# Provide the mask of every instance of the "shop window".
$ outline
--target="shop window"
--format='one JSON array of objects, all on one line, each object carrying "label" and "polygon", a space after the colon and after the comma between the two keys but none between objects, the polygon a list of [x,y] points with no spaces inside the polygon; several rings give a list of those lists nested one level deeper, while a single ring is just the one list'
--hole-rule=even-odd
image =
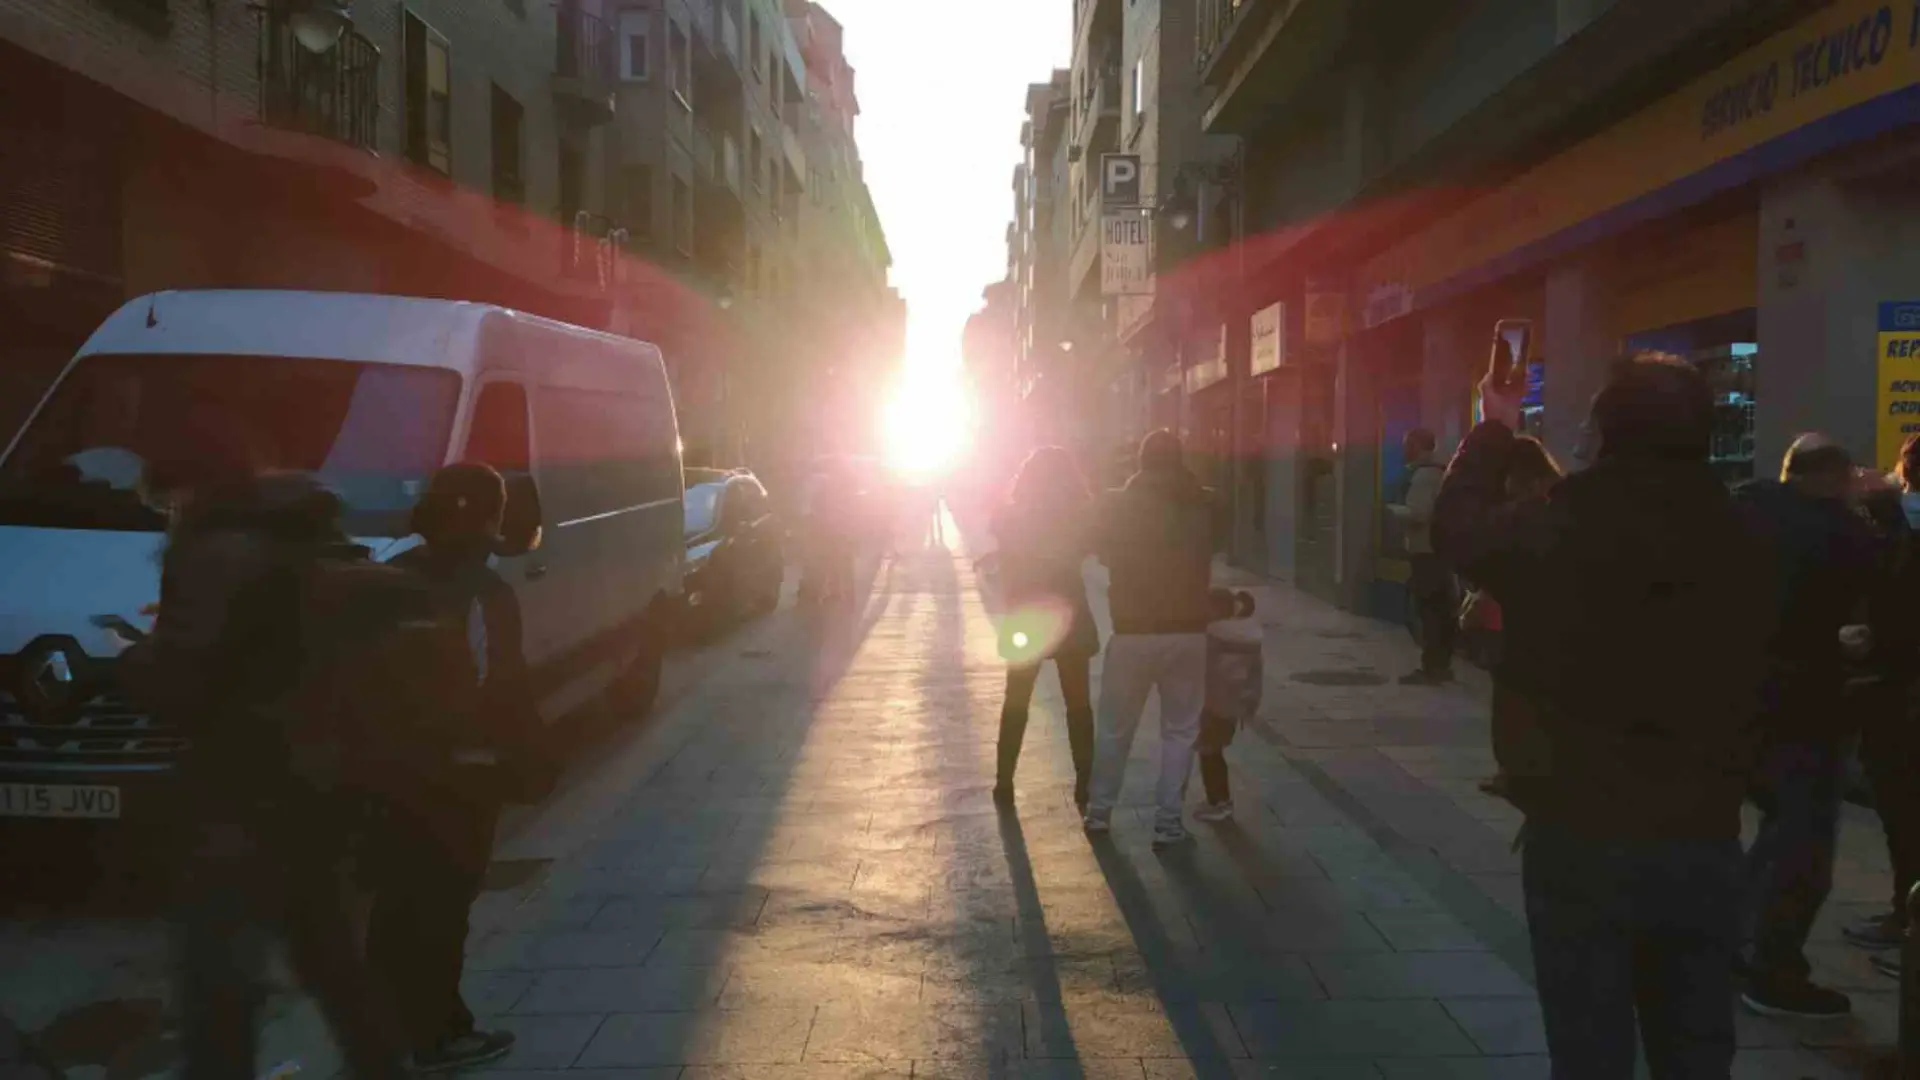
[{"label": "shop window", "polygon": [[1697,365],[1710,383],[1715,407],[1715,427],[1712,448],[1712,463],[1717,473],[1731,485],[1755,477],[1755,371],[1758,360],[1757,315],[1753,308],[1631,335],[1625,340],[1629,351],[1653,350],[1681,356]]}]

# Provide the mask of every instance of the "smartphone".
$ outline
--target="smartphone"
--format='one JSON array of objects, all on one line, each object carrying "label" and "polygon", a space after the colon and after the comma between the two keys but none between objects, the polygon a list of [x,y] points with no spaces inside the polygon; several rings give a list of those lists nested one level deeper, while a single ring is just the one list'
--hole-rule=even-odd
[{"label": "smartphone", "polygon": [[1490,384],[1503,393],[1512,390],[1524,376],[1524,371],[1532,350],[1533,323],[1526,319],[1501,319],[1495,325],[1490,351],[1488,375]]}]

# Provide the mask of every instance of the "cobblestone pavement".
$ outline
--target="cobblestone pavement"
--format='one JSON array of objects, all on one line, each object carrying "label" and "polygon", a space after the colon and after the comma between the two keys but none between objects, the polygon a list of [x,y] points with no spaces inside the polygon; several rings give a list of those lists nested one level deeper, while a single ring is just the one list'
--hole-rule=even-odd
[{"label": "cobblestone pavement", "polygon": [[[862,610],[822,619],[788,609],[731,637],[657,718],[609,746],[548,805],[519,819],[498,852],[496,886],[477,906],[468,987],[473,1005],[520,1040],[489,1080],[767,1080],[982,1077],[1165,1080],[1192,1078],[1546,1078],[1547,1070],[1519,908],[1513,815],[1474,787],[1489,770],[1482,688],[1404,689],[1391,682],[1413,655],[1403,631],[1336,611],[1276,584],[1252,582],[1268,626],[1270,680],[1261,721],[1230,750],[1240,817],[1167,854],[1150,851],[1151,733],[1140,738],[1111,840],[1093,843],[1079,829],[1059,698],[1045,678],[1019,772],[1017,813],[996,814],[989,797],[1002,672],[978,584],[964,549],[904,553],[878,568]],[[1884,858],[1871,817],[1850,818],[1836,894],[1819,932],[1819,974],[1853,991],[1861,1016],[1838,1030],[1794,1029],[1743,1016],[1737,1077],[1852,1077],[1851,1048],[1892,1040],[1893,986],[1838,940],[1837,924],[1872,908],[1888,889]],[[275,1035],[322,1076],[330,1060],[313,1019],[295,1012]]]}]

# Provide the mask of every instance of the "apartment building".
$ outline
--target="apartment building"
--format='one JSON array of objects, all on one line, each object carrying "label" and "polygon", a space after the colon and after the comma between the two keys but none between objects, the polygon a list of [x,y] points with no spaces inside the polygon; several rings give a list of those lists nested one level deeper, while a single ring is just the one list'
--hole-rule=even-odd
[{"label": "apartment building", "polygon": [[1886,464],[1919,408],[1907,344],[1919,327],[1915,161],[1920,159],[1920,18],[1906,2],[1747,0],[1671,5],[1619,0],[1476,0],[1384,6],[1329,0],[1203,0],[1195,62],[1205,89],[1204,130],[1243,136],[1248,150],[1236,190],[1248,225],[1244,279],[1220,316],[1246,396],[1261,405],[1240,435],[1242,452],[1264,461],[1266,567],[1354,608],[1392,614],[1404,593],[1405,549],[1382,509],[1404,482],[1399,436],[1420,424],[1451,446],[1467,429],[1497,319],[1532,321],[1525,422],[1567,465],[1579,465],[1583,416],[1611,355],[1651,347],[1691,358],[1714,383],[1719,414],[1714,463],[1729,482],[1768,472],[1796,431],[1830,431],[1859,456]]},{"label": "apartment building", "polygon": [[496,0],[417,0],[345,10],[345,5],[166,0],[22,0],[0,13],[0,245],[5,255],[0,300],[13,333],[0,364],[0,425],[11,426],[98,318],[126,297],[157,288],[236,285],[367,290],[492,300],[595,325],[616,325],[615,300],[600,272],[579,276],[579,248],[562,227],[578,209],[602,211],[604,192],[596,179],[612,108],[611,37],[597,34],[579,5]]},{"label": "apartment building", "polygon": [[[667,353],[693,455],[737,462],[754,439],[748,404],[767,400],[752,382],[780,369],[791,284],[803,277],[797,219],[807,169],[794,128],[807,79],[785,11],[773,0],[414,0],[353,5],[335,0],[17,0],[0,6],[0,306],[11,331],[0,352],[0,427],[9,431],[94,324],[125,297],[160,288],[233,286],[338,289],[485,300],[659,341]],[[870,200],[857,233],[869,242],[879,235]]]}]

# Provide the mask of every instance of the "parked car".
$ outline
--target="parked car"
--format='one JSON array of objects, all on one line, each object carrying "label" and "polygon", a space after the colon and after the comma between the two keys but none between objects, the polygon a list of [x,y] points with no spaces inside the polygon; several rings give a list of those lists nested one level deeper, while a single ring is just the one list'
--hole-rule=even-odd
[{"label": "parked car", "polygon": [[685,600],[688,618],[696,629],[707,629],[746,615],[769,612],[778,606],[784,584],[785,563],[782,526],[763,485],[749,470],[688,469],[684,507],[684,535],[686,550]]},{"label": "parked car", "polygon": [[348,533],[385,560],[417,544],[407,524],[415,497],[436,468],[461,459],[488,462],[508,477],[510,548],[497,567],[520,597],[527,655],[548,723],[603,695],[630,711],[649,707],[658,688],[664,628],[683,585],[682,474],[674,409],[660,353],[651,345],[486,305],[365,295],[267,291],[187,291],[141,296],[110,316],[79,351],[0,459],[0,785],[0,826],[21,818],[104,819],[125,832],[165,817],[172,766],[186,742],[124,703],[114,686],[114,661],[127,642],[111,625],[137,623],[158,597],[158,564],[168,517],[148,500],[145,479],[156,463],[193,468],[184,448],[226,441],[243,446],[266,468],[309,472],[343,499]]}]

